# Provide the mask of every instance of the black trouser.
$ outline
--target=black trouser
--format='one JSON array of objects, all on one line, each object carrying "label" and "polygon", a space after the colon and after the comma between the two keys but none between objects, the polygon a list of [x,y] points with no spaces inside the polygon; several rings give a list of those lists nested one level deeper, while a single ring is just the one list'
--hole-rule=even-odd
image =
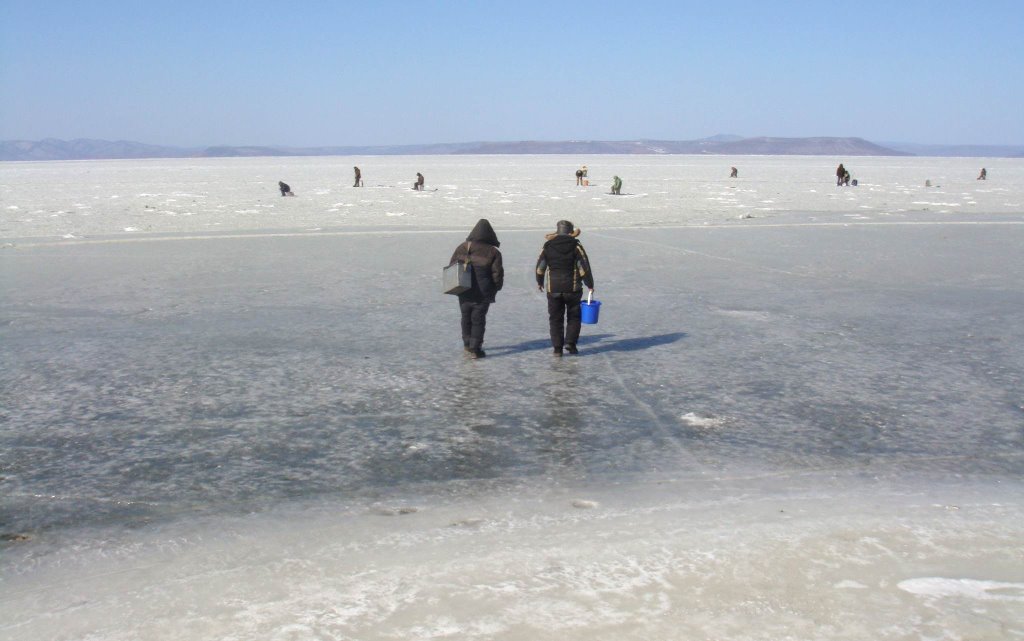
[{"label": "black trouser", "polygon": [[464,346],[470,349],[480,349],[483,344],[486,325],[486,316],[490,303],[486,302],[460,301],[462,335]]},{"label": "black trouser", "polygon": [[551,343],[554,348],[561,348],[565,345],[576,345],[581,329],[581,305],[582,291],[566,293],[548,293],[548,306]]}]

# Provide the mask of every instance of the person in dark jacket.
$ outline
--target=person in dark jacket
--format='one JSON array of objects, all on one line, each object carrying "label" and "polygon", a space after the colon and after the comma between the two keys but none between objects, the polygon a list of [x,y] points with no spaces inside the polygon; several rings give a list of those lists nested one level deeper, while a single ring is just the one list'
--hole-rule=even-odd
[{"label": "person in dark jacket", "polygon": [[570,221],[562,220],[557,223],[556,232],[547,236],[536,265],[536,276],[538,289],[547,291],[550,336],[554,355],[561,358],[564,350],[571,354],[578,353],[577,344],[581,329],[581,311],[582,285],[586,285],[592,294],[594,287],[594,280],[587,254],[577,238],[581,232]]},{"label": "person in dark jacket", "polygon": [[840,163],[837,168],[836,172],[837,180],[837,186],[842,186],[845,176],[847,172],[842,163]]},{"label": "person in dark jacket", "polygon": [[416,176],[417,176],[416,180],[413,186],[413,189],[419,191],[424,191],[425,178],[421,173],[417,172]]},{"label": "person in dark jacket", "polygon": [[987,180],[987,169],[985,168],[981,168],[979,175],[977,179],[978,180]]},{"label": "person in dark jacket", "polygon": [[482,348],[486,325],[486,317],[490,304],[495,302],[496,293],[502,289],[504,273],[501,253],[498,249],[500,243],[489,221],[481,218],[463,243],[454,251],[449,264],[460,262],[472,265],[472,285],[470,289],[458,295],[461,314],[461,325],[464,350],[470,358],[482,358],[487,356]]},{"label": "person in dark jacket", "polygon": [[621,178],[617,176],[613,176],[613,181],[611,190],[611,194],[616,195],[620,195],[621,193],[622,182]]},{"label": "person in dark jacket", "polygon": [[282,181],[279,181],[279,187],[282,196],[295,196],[291,191],[290,186]]},{"label": "person in dark jacket", "polygon": [[358,166],[355,166],[354,169],[355,178],[355,182],[354,187],[361,187],[362,185],[361,171]]}]

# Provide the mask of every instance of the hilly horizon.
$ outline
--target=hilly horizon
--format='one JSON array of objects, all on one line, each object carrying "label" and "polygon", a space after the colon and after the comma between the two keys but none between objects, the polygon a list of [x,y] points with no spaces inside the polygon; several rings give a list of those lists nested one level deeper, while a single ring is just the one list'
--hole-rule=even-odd
[{"label": "hilly horizon", "polygon": [[658,140],[611,141],[577,140],[553,141],[494,141],[401,145],[340,146],[305,147],[250,145],[220,145],[201,147],[180,147],[148,144],[133,141],[85,139],[64,140],[51,138],[36,141],[18,140],[0,141],[0,161],[97,160],[108,159],[341,156],[370,155],[453,155],[580,154],[667,155],[671,154],[730,155],[896,156],[1024,157],[1024,146],[962,145],[933,145],[909,143],[877,144],[859,137],[746,137],[729,134],[719,134],[705,138],[682,141]]}]

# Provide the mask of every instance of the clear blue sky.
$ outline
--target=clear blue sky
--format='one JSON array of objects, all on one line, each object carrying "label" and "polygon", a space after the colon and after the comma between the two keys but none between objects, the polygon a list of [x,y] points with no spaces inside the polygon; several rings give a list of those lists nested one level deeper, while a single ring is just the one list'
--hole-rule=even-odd
[{"label": "clear blue sky", "polygon": [[0,139],[101,138],[185,146],[232,144],[315,146],[523,140],[693,139],[721,133],[780,136],[861,136],[877,142],[1024,144],[1024,3],[1020,1],[759,2],[702,0],[698,2],[536,2],[326,1],[0,0]]}]

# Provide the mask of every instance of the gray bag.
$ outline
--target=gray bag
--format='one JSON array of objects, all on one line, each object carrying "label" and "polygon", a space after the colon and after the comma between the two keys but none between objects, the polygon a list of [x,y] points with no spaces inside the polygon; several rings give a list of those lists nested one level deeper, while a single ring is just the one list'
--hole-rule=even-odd
[{"label": "gray bag", "polygon": [[467,242],[467,258],[465,263],[461,262],[456,262],[443,268],[443,293],[448,294],[457,295],[463,293],[472,288],[472,268],[468,256],[471,243]]}]

